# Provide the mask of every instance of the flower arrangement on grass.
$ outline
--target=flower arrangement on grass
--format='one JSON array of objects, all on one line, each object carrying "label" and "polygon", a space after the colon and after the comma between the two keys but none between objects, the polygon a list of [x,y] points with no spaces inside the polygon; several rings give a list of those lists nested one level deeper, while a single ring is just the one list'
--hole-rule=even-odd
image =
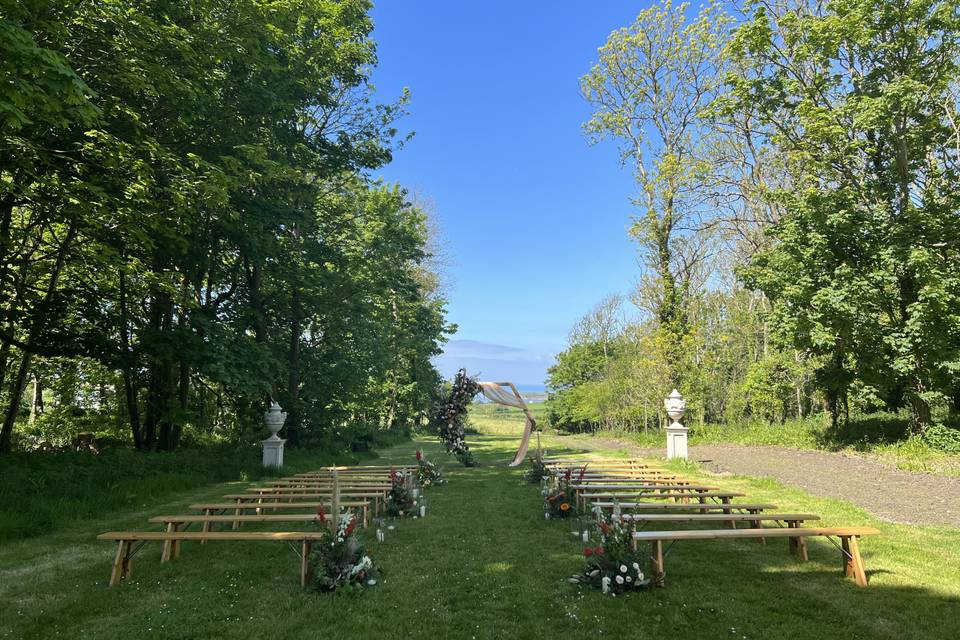
[{"label": "flower arrangement on grass", "polygon": [[438,429],[439,436],[449,454],[453,455],[466,466],[474,466],[475,462],[467,444],[465,440],[464,423],[468,406],[474,397],[481,389],[479,383],[467,375],[465,370],[461,368],[456,375],[452,384],[449,396],[437,406],[431,419],[431,423]]},{"label": "flower arrangement on grass", "polygon": [[624,525],[619,513],[619,509],[615,509],[613,516],[608,517],[598,508],[594,510],[599,541],[598,545],[585,547],[583,552],[585,560],[583,572],[573,576],[568,580],[572,583],[600,589],[603,593],[614,595],[628,591],[644,589],[650,584],[641,569],[642,556],[632,549],[632,541],[630,528]]},{"label": "flower arrangement on grass", "polygon": [[541,483],[543,479],[549,476],[549,472],[543,459],[542,454],[539,452],[527,458],[530,466],[524,474],[524,479],[531,484]]},{"label": "flower arrangement on grass", "polygon": [[432,462],[426,459],[421,449],[417,449],[416,453],[416,457],[418,465],[417,470],[417,482],[420,487],[427,487],[444,483],[440,469]]},{"label": "flower arrangement on grass", "polygon": [[[572,487],[572,471],[568,468],[562,477],[553,488],[547,491],[545,495],[545,512],[549,518],[564,518],[576,516],[578,512]],[[586,468],[584,467],[579,470],[578,481],[582,481]]]},{"label": "flower arrangement on grass", "polygon": [[329,520],[322,507],[318,510],[317,522],[325,532],[322,538],[315,543],[308,558],[312,571],[312,587],[318,591],[335,591],[342,588],[359,590],[376,585],[381,575],[381,570],[373,561],[355,533],[358,525],[357,515],[349,511],[342,515],[334,528],[330,527]]},{"label": "flower arrangement on grass", "polygon": [[391,469],[390,477],[391,479],[391,488],[388,494],[386,504],[387,513],[392,516],[397,517],[402,517],[412,512],[416,506],[416,502],[410,490],[410,483],[411,477],[408,473]]}]

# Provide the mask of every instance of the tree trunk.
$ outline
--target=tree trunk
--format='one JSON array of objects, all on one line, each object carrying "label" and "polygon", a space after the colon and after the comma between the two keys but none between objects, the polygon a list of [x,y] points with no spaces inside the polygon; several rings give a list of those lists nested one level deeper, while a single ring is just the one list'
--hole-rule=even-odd
[{"label": "tree trunk", "polygon": [[130,428],[135,448],[139,449],[143,448],[142,437],[142,431],[139,407],[137,399],[137,385],[135,379],[136,357],[131,348],[130,342],[128,314],[126,292],[126,282],[124,273],[121,269],[119,277],[120,319],[120,331],[121,347],[123,352],[122,363],[122,374],[125,400]]},{"label": "tree trunk", "polygon": [[34,374],[33,379],[33,388],[31,404],[31,411],[29,421],[31,424],[35,422],[37,416],[42,413],[44,408],[43,403],[43,391],[42,382],[38,374]]},{"label": "tree trunk", "polygon": [[912,414],[911,429],[914,434],[921,435],[925,432],[932,422],[931,412],[929,404],[917,395],[911,395],[911,404]]},{"label": "tree trunk", "polygon": [[291,300],[290,338],[289,344],[288,367],[288,379],[287,388],[289,400],[288,415],[286,423],[286,434],[290,445],[295,447],[299,445],[302,416],[300,405],[301,371],[301,349],[302,325],[299,288],[294,285]]},{"label": "tree trunk", "polygon": [[[25,348],[17,373],[11,386],[8,407],[0,433],[0,454],[10,451],[12,431],[19,413],[23,395],[32,364],[32,354],[29,349],[34,346],[41,333],[45,329],[48,318],[47,313],[39,313],[35,310],[31,321]],[[74,222],[70,227],[58,250],[55,264],[48,281],[40,307],[47,307],[54,297],[57,291],[58,280],[62,273],[68,251],[77,233],[77,227]]]}]

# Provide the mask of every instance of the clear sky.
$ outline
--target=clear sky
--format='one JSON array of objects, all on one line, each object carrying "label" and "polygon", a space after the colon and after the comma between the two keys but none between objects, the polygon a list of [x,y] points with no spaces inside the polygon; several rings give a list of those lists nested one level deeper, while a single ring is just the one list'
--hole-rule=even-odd
[{"label": "clear sky", "polygon": [[525,385],[542,384],[553,355],[563,349],[571,325],[607,293],[629,291],[638,277],[635,246],[628,236],[634,187],[630,171],[620,168],[613,144],[590,147],[580,128],[591,112],[579,92],[578,79],[588,71],[609,32],[632,22],[645,5],[642,1],[483,2],[380,0],[373,12],[380,64],[373,78],[382,101],[396,97],[405,86],[411,90],[410,114],[400,122],[401,129],[416,135],[379,174],[429,199],[433,203],[448,255],[449,319],[460,328],[436,363],[447,377],[462,365],[486,379],[510,380]]}]

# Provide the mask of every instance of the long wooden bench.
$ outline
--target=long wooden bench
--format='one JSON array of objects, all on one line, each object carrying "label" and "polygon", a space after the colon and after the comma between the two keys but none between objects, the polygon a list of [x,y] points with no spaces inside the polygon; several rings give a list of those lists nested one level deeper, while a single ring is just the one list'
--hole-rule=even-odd
[{"label": "long wooden bench", "polygon": [[[166,531],[172,533],[182,531],[181,527],[197,524],[202,524],[201,532],[213,532],[215,524],[276,523],[309,522],[318,522],[318,516],[314,513],[289,513],[285,514],[229,515],[199,515],[181,514],[156,516],[149,519],[149,523],[165,525]],[[161,562],[165,562],[180,557],[180,541],[166,540],[162,551]],[[329,526],[333,527],[334,519],[330,518],[327,522]],[[206,539],[201,539],[200,544],[206,544]]]},{"label": "long wooden bench", "polygon": [[[203,511],[206,516],[214,515],[214,512],[224,512],[234,510],[234,516],[242,516],[246,510],[258,513],[265,510],[299,510],[310,509],[315,516],[318,508],[322,507],[329,511],[333,509],[330,501],[309,501],[307,502],[270,502],[262,503],[242,502],[220,503],[203,503],[190,505],[189,509]],[[369,501],[344,501],[340,503],[340,507],[346,509],[361,509],[363,527],[367,527],[369,520]],[[239,521],[233,518],[236,522],[234,529],[239,528]]]},{"label": "long wooden bench", "polygon": [[759,513],[741,513],[735,514],[713,513],[671,513],[643,514],[639,513],[621,514],[622,520],[634,523],[682,522],[687,523],[718,522],[730,522],[735,529],[737,522],[750,522],[755,529],[762,528],[761,521],[780,522],[786,523],[790,526],[798,526],[803,522],[821,519],[818,515],[810,514],[784,513],[775,512],[763,514]]},{"label": "long wooden bench", "polygon": [[664,552],[663,543],[690,540],[754,539],[759,538],[788,538],[790,545],[790,550],[804,560],[808,559],[805,538],[814,537],[840,538],[845,575],[853,578],[858,586],[867,586],[867,581],[864,563],[859,550],[858,537],[879,534],[879,530],[867,527],[851,527],[819,528],[790,527],[781,529],[773,528],[663,531],[645,531],[632,533],[635,546],[639,542],[650,542],[652,546],[651,553],[651,578],[654,584],[661,587],[665,585]]},{"label": "long wooden bench", "polygon": [[702,512],[719,511],[726,513],[732,513],[738,511],[744,511],[750,513],[758,513],[768,510],[776,509],[778,505],[759,503],[737,503],[733,502],[723,503],[678,503],[666,501],[656,502],[631,502],[593,501],[590,506],[600,508],[604,510],[611,510],[617,506],[622,510],[643,510],[698,511]]},{"label": "long wooden bench", "polygon": [[118,547],[109,582],[110,586],[116,586],[125,578],[132,576],[133,557],[148,541],[176,542],[194,540],[249,541],[281,541],[300,544],[299,554],[301,558],[300,575],[300,583],[303,588],[309,581],[309,566],[308,559],[313,543],[321,539],[323,532],[192,532],[188,531],[172,532],[151,532],[117,531],[100,534],[96,537],[100,540],[118,541]]},{"label": "long wooden bench", "polygon": [[650,500],[666,500],[686,502],[697,499],[698,504],[709,504],[707,500],[714,499],[723,504],[729,503],[732,498],[745,496],[746,494],[738,492],[715,492],[711,491],[697,492],[676,492],[666,493],[635,491],[618,491],[613,490],[597,492],[579,492],[578,497],[582,506],[586,506],[593,500],[608,500],[625,498],[629,499]]}]

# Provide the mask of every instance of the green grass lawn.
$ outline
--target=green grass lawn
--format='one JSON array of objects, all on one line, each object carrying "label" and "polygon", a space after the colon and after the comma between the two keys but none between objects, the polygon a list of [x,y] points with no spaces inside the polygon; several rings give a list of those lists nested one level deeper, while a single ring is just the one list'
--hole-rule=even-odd
[{"label": "green grass lawn", "polygon": [[[877,525],[884,534],[862,543],[871,586],[861,590],[842,577],[839,551],[824,541],[810,541],[810,563],[800,563],[787,552],[786,541],[694,542],[678,544],[667,557],[667,588],[612,598],[571,586],[565,580],[581,566],[581,547],[570,538],[565,522],[544,521],[538,487],[522,483],[520,469],[507,469],[522,423],[500,425],[501,433],[474,435],[468,439],[482,467],[466,469],[447,459],[433,439],[401,444],[380,452],[384,461],[409,462],[417,445],[443,465],[449,484],[428,491],[428,518],[401,522],[382,545],[373,542],[372,530],[363,532],[386,574],[380,585],[359,595],[329,595],[300,591],[297,578],[297,558],[286,545],[241,543],[184,544],[182,559],[160,566],[160,545],[147,546],[136,558],[133,580],[113,590],[106,586],[115,547],[93,539],[99,531],[145,527],[149,515],[182,511],[188,503],[234,491],[235,484],[215,484],[64,527],[52,533],[0,545],[0,638],[473,638],[891,638],[956,638],[960,632],[960,531],[884,524],[848,504],[814,497],[767,480],[740,477],[722,480],[723,486],[788,509],[821,513],[824,524]],[[583,445],[577,437],[547,438],[551,453]],[[684,472],[696,477],[700,471],[691,467]]]}]

